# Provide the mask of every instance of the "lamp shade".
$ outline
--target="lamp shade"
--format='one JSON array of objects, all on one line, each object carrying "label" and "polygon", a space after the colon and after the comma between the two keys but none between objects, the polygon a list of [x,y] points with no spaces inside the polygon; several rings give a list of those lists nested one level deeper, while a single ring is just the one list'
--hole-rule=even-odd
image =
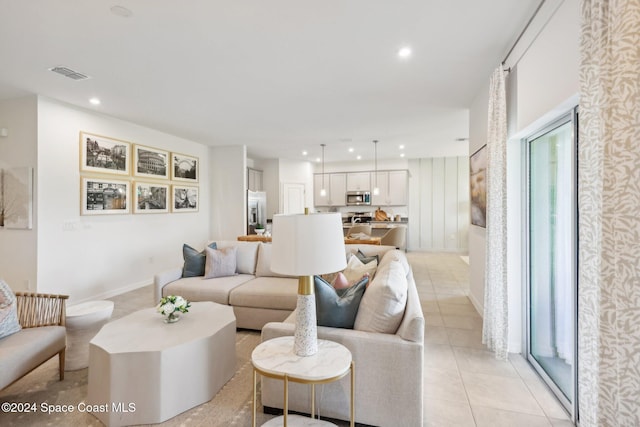
[{"label": "lamp shade", "polygon": [[272,253],[271,270],[275,273],[298,276],[309,276],[336,272],[342,270],[346,267],[346,261],[342,219],[340,213],[316,213],[312,214],[274,215],[272,226]]}]

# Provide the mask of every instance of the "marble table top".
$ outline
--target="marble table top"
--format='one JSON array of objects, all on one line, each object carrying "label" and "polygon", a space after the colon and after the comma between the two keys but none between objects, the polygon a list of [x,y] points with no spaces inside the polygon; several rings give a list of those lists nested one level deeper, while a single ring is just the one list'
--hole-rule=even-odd
[{"label": "marble table top", "polygon": [[255,348],[252,354],[252,363],[255,368],[265,373],[277,376],[282,376],[286,375],[291,378],[311,382],[320,382],[343,376],[348,372],[352,359],[351,352],[341,344],[326,340],[318,340],[318,352],[311,356],[297,356],[293,351],[294,337],[280,337],[263,342]]}]

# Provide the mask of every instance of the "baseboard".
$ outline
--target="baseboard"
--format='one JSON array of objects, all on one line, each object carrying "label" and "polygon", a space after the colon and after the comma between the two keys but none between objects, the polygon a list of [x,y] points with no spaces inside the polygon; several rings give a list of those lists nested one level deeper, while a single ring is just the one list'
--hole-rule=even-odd
[{"label": "baseboard", "polygon": [[480,304],[472,293],[469,293],[468,297],[469,299],[472,303],[476,310],[482,318],[484,314],[483,305],[484,304]]},{"label": "baseboard", "polygon": [[70,306],[89,301],[108,299],[109,298],[150,285],[154,283],[152,279],[147,280],[134,283],[118,288],[107,291],[100,294],[92,295],[92,296],[77,300],[74,299],[69,305]]}]

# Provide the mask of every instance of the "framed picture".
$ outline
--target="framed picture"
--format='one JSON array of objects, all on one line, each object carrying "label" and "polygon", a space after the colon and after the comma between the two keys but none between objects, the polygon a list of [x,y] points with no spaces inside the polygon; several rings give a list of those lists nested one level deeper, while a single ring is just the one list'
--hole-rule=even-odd
[{"label": "framed picture", "polygon": [[134,186],[133,199],[134,213],[165,213],[169,212],[169,186],[164,184],[149,183],[143,182],[136,182]]},{"label": "framed picture", "polygon": [[82,177],[81,193],[81,215],[127,214],[130,212],[129,204],[130,186],[130,182],[126,181],[92,178]]},{"label": "framed picture", "polygon": [[131,143],[124,141],[80,131],[80,169],[83,171],[124,175],[130,175],[130,157]]},{"label": "framed picture", "polygon": [[199,188],[196,186],[190,186],[172,185],[172,200],[173,212],[197,212],[199,207]]},{"label": "framed picture", "polygon": [[33,168],[29,167],[0,169],[0,228],[13,229],[32,229],[33,207]]},{"label": "framed picture", "polygon": [[134,172],[134,176],[162,179],[169,179],[169,153],[170,152],[136,144],[134,147],[134,157],[133,162]]},{"label": "framed picture", "polygon": [[199,161],[197,157],[194,157],[177,153],[171,153],[171,160],[172,180],[197,183],[199,180]]},{"label": "framed picture", "polygon": [[472,224],[482,227],[486,227],[486,199],[487,195],[486,190],[487,148],[486,144],[470,156],[470,204],[471,210],[470,215]]}]

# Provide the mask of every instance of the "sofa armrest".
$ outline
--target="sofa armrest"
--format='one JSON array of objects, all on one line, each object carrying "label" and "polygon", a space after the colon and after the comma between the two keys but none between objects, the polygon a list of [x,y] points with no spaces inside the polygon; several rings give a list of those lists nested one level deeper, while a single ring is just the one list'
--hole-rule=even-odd
[{"label": "sofa armrest", "polygon": [[169,270],[166,270],[155,275],[154,276],[154,304],[158,304],[158,303],[162,297],[162,291],[163,287],[170,283],[179,279],[182,277],[182,267],[176,267]]},{"label": "sofa armrest", "polygon": [[[318,327],[318,338],[337,342],[350,349],[354,362],[356,385],[356,422],[371,425],[422,425],[424,343],[405,340],[398,334],[386,334],[338,328]],[[348,401],[349,380],[348,376],[335,383],[326,385],[322,405],[324,416],[346,420],[350,417]],[[268,407],[282,408],[282,382],[262,377],[262,404]],[[290,384],[289,405],[291,410],[304,412],[308,410],[308,404],[310,397],[308,387],[303,387],[298,384]],[[282,336],[290,336],[294,334],[295,323],[273,322],[266,324],[262,331],[262,341]]]}]

